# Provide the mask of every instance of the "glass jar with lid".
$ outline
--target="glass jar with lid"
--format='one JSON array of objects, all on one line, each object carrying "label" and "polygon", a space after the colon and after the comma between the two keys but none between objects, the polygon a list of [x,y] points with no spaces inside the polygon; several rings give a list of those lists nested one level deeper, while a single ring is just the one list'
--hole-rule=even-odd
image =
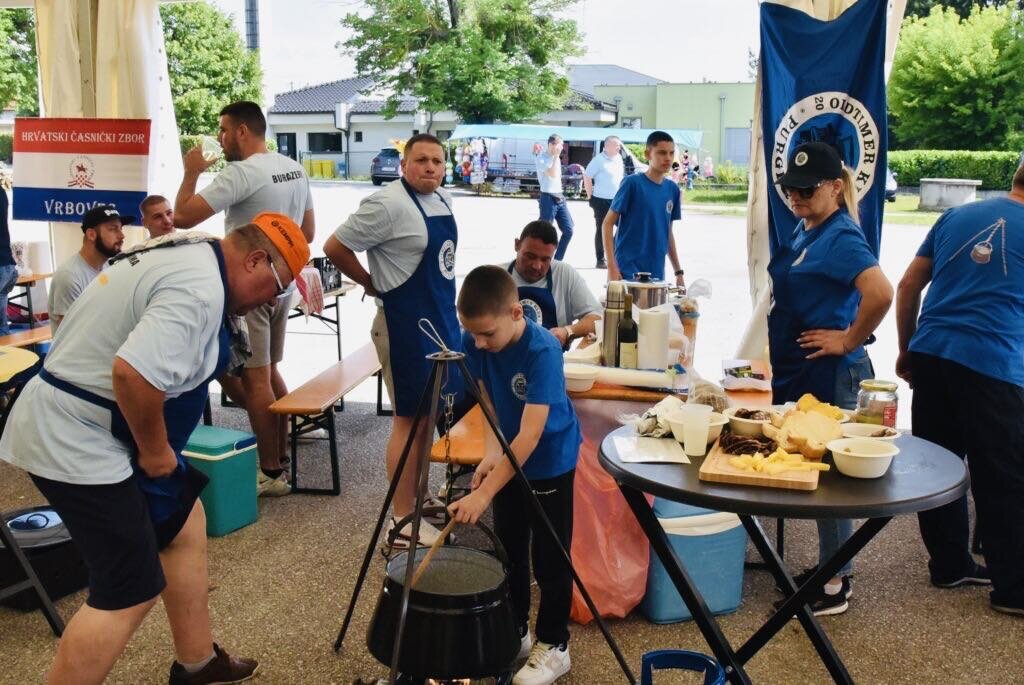
[{"label": "glass jar with lid", "polygon": [[868,379],[860,383],[855,421],[861,423],[875,424],[895,428],[898,403],[897,385],[895,382],[875,379]]}]

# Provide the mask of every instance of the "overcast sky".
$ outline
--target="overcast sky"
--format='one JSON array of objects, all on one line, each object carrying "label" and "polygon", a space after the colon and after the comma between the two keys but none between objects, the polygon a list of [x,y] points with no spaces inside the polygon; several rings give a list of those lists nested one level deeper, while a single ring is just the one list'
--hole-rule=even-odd
[{"label": "overcast sky", "polygon": [[[757,0],[581,0],[566,14],[576,21],[583,35],[586,53],[574,62],[594,64],[616,64],[672,82],[748,80],[748,49],[757,49]],[[336,50],[333,44],[347,37],[340,23],[342,16],[363,6],[358,0],[262,0],[264,19],[269,5],[271,39],[263,44],[268,105],[276,92],[353,76],[353,61]],[[244,0],[212,0],[217,5],[240,18],[243,14]]]}]

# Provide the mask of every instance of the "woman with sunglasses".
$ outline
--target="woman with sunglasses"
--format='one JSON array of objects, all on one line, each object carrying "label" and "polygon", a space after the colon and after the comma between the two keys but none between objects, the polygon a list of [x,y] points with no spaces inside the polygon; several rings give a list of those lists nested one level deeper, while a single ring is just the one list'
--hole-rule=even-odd
[{"label": "woman with sunglasses", "polygon": [[[843,408],[855,409],[860,381],[874,377],[872,363],[863,347],[890,307],[894,293],[858,223],[856,195],[851,174],[832,145],[817,142],[798,145],[785,173],[777,180],[799,221],[788,241],[779,246],[768,267],[772,283],[772,307],[768,316],[770,358],[773,372],[773,400],[777,405],[796,400],[806,393]],[[848,607],[851,567],[848,563],[811,604],[815,615],[843,614]],[[829,559],[853,532],[851,520],[818,520],[819,563]],[[797,576],[798,585],[808,578],[813,568]]]}]

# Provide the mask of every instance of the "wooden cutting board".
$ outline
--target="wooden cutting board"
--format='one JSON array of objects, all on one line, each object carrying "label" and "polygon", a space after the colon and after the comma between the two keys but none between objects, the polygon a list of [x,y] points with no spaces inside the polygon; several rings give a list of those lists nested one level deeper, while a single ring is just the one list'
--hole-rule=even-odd
[{"label": "wooden cutting board", "polygon": [[699,470],[699,480],[722,483],[811,491],[817,489],[820,471],[788,471],[773,475],[738,470],[729,464],[729,458],[736,455],[727,454],[720,449],[717,441],[705,458]]}]

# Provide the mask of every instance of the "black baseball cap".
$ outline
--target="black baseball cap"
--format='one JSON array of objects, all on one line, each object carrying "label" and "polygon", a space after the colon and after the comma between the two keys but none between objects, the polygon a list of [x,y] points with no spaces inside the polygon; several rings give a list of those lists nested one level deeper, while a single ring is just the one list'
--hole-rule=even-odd
[{"label": "black baseball cap", "polygon": [[89,210],[83,217],[82,224],[83,231],[89,229],[116,218],[121,222],[122,226],[136,223],[137,217],[133,216],[120,214],[115,205],[105,204],[107,205],[98,205]]},{"label": "black baseball cap", "polygon": [[832,145],[822,142],[803,143],[797,147],[784,174],[777,180],[776,184],[792,188],[812,188],[822,181],[842,178],[842,161],[837,151]]}]

